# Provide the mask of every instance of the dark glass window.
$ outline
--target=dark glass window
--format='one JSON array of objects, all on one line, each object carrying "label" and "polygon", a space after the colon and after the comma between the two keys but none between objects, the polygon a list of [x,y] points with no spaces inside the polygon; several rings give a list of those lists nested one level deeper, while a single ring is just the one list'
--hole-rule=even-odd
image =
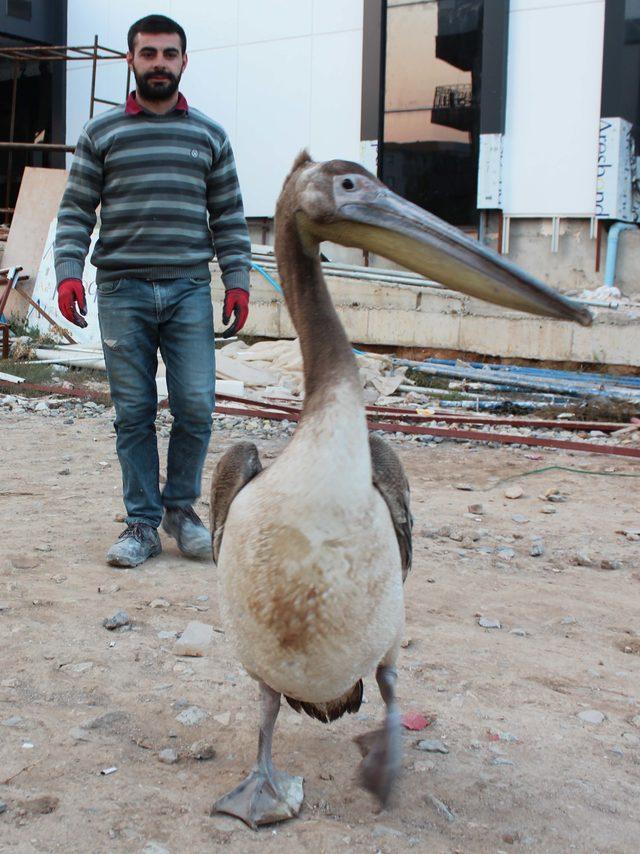
[{"label": "dark glass window", "polygon": [[7,0],[7,15],[13,17],[28,21],[30,21],[32,17],[32,4],[31,0]]},{"label": "dark glass window", "polygon": [[482,63],[483,0],[425,0],[421,2],[402,0],[388,0],[386,27],[386,70],[384,136],[382,158],[382,178],[396,192],[457,226],[476,227],[478,218],[476,204],[480,109],[480,83]]}]

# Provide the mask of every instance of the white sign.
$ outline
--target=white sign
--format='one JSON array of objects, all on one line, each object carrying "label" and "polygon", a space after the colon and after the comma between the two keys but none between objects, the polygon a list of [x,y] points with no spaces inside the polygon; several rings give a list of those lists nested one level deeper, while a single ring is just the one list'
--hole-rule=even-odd
[{"label": "white sign", "polygon": [[[98,236],[98,230],[93,232],[83,274],[83,282],[85,289],[87,303],[86,328],[80,328],[70,323],[59,311],[57,299],[53,249],[57,222],[55,218],[50,225],[32,296],[33,300],[39,305],[62,327],[68,330],[76,342],[95,348],[101,349],[101,339],[98,320],[96,283],[95,285],[96,269],[89,261]],[[44,334],[50,332],[51,326],[32,306],[27,315],[28,324],[36,328]]]},{"label": "white sign", "polygon": [[601,118],[599,133],[596,190],[596,217],[604,219],[613,219],[629,222],[637,222],[637,211],[634,213],[633,194],[633,186],[636,168],[635,147],[631,131],[632,127],[631,123],[621,118]]}]

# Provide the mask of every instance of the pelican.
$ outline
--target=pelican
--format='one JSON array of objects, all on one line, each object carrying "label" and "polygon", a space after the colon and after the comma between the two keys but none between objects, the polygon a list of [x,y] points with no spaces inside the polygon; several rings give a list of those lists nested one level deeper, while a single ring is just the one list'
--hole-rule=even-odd
[{"label": "pelican", "polygon": [[502,305],[589,325],[589,311],[565,298],[431,214],[396,195],[360,165],[346,161],[314,162],[305,150],[296,159],[277,202],[275,248],[286,304],[300,339],[304,365],[305,397],[302,417],[290,443],[271,466],[263,470],[255,444],[237,443],[219,460],[211,491],[211,525],[214,559],[217,565],[222,615],[239,660],[260,686],[261,710],[257,763],[247,778],[213,805],[212,811],[234,815],[252,827],[297,816],[303,800],[303,779],[275,768],[272,759],[272,738],[282,696],[295,709],[327,723],[359,709],[362,698],[363,678],[374,672],[386,710],[382,728],[365,738],[359,781],[385,805],[401,762],[400,716],[396,700],[396,663],[404,627],[403,583],[411,566],[411,518],[408,483],[396,453],[377,436],[368,434],[360,380],[352,348],[335,310],[322,275],[318,246],[325,240],[372,251],[457,290]]}]

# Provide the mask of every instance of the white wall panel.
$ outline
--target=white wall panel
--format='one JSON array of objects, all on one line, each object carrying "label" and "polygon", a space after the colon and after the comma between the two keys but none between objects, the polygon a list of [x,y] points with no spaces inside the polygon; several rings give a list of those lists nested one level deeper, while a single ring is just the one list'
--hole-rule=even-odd
[{"label": "white wall panel", "polygon": [[239,47],[239,57],[237,139],[234,143],[247,214],[271,215],[284,178],[300,148],[309,144],[311,66],[310,37],[300,39],[267,42]]},{"label": "white wall panel", "polygon": [[234,46],[223,49],[202,51],[189,54],[189,62],[181,83],[181,89],[189,102],[221,124],[232,139],[236,139],[237,127],[237,82],[238,48]]},{"label": "white wall panel", "polygon": [[[69,0],[68,13],[69,44],[90,44],[96,31],[103,45],[126,50],[126,33],[133,20],[156,11],[172,16],[184,26],[188,41],[189,63],[181,87],[191,104],[221,123],[230,135],[238,166],[248,216],[272,216],[280,187],[297,151],[308,146],[316,158],[342,157],[358,160],[360,156],[360,132],[363,0],[150,0]],[[68,65],[67,104],[67,142],[73,144],[88,118],[91,66],[75,62]],[[103,64],[98,70],[96,92],[102,98],[123,101],[126,73],[123,64]],[[96,105],[96,112],[106,108]]]},{"label": "white wall panel", "polygon": [[348,3],[343,0],[313,0],[313,33],[323,33],[357,29],[361,30],[364,10],[363,8],[365,0],[352,0]]},{"label": "white wall panel", "polygon": [[312,29],[312,0],[264,0],[239,0],[239,39],[241,43],[247,43],[298,37],[310,34]]},{"label": "white wall panel", "polygon": [[594,206],[604,23],[604,0],[578,3],[571,0],[512,0],[509,24],[507,105],[503,168],[504,211],[514,215],[592,215]]},{"label": "white wall panel", "polygon": [[348,31],[314,36],[312,46],[311,72],[312,76],[309,140],[310,152],[315,159],[320,160],[336,158],[359,160],[361,151],[360,144],[360,101],[353,96],[361,89],[362,49],[362,32]]},{"label": "white wall panel", "polygon": [[192,52],[206,49],[235,46],[238,39],[238,14],[239,0],[180,0],[171,0],[171,7],[170,16],[180,23],[185,30],[188,42],[188,51]]}]

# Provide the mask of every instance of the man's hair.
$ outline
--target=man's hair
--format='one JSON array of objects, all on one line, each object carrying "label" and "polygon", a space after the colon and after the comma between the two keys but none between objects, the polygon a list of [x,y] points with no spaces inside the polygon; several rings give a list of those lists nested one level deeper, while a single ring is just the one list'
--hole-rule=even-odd
[{"label": "man's hair", "polygon": [[181,41],[182,53],[186,53],[186,35],[184,29],[174,20],[166,16],[158,14],[151,14],[140,19],[132,24],[128,32],[127,40],[130,53],[134,53],[134,43],[136,35],[140,33],[160,34],[175,33],[179,35]]}]

